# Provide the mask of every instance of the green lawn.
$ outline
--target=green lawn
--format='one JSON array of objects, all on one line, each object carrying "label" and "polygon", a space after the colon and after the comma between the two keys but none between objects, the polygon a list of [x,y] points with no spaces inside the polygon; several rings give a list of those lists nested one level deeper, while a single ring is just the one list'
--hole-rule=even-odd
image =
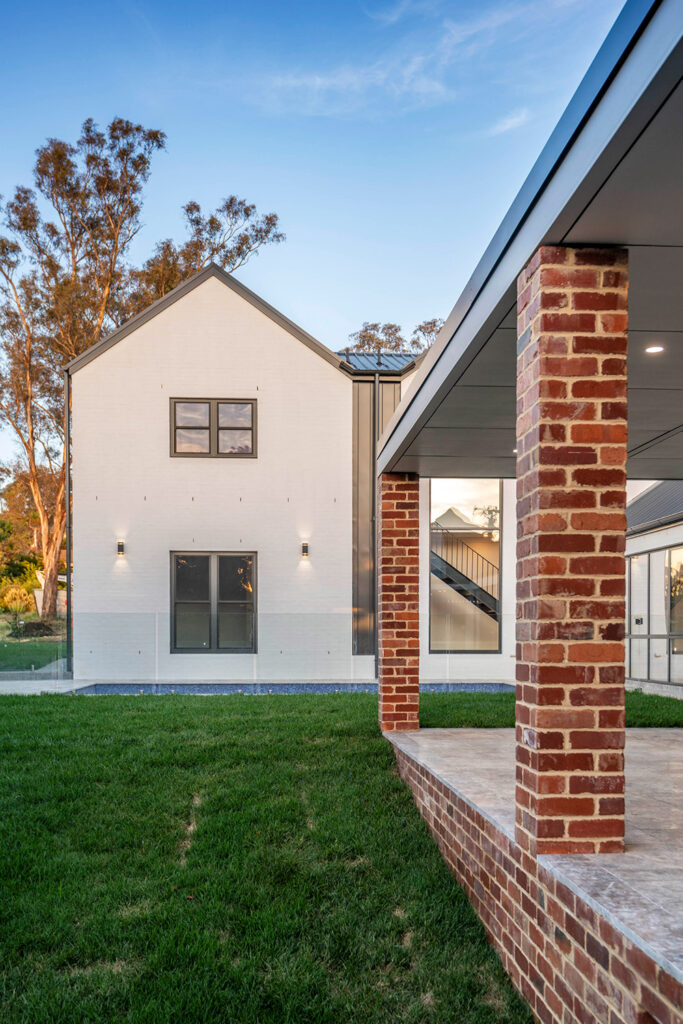
[{"label": "green lawn", "polygon": [[[443,693],[420,695],[420,725],[425,728],[449,728],[515,726],[515,701],[514,692],[489,694]],[[683,700],[644,694],[638,691],[626,692],[626,725],[630,727],[683,727]]]},{"label": "green lawn", "polygon": [[[0,1021],[93,1024],[97,1022],[243,1024],[316,1024],[430,1022],[531,1022],[531,1016],[508,982],[469,904],[448,871],[396,773],[391,748],[377,733],[374,695],[344,695],[288,697],[3,697],[0,707]],[[512,723],[512,695],[425,694],[422,701],[423,725],[495,726]],[[683,703],[628,694],[629,724],[683,725]]]},{"label": "green lawn", "polygon": [[391,748],[377,733],[375,699],[371,694],[291,697],[0,697],[0,1020],[11,1022],[128,1022],[346,1024],[417,1022],[531,1022],[531,1016],[508,981],[464,895],[453,880],[396,773]]},{"label": "green lawn", "polygon": [[[60,658],[65,656],[65,641],[64,637],[18,640],[9,636],[10,617],[6,615],[0,615],[0,672],[23,671],[29,671],[40,668]],[[25,620],[34,619],[38,616],[26,613]]]}]

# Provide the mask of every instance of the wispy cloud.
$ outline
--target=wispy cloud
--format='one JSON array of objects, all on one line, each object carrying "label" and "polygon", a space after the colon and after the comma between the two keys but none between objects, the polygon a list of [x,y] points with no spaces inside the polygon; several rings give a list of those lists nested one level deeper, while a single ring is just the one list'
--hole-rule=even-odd
[{"label": "wispy cloud", "polygon": [[375,112],[380,101],[390,99],[397,102],[403,110],[435,105],[453,99],[454,93],[441,75],[434,73],[430,66],[430,61],[425,55],[417,54],[407,60],[399,58],[382,59],[371,64],[355,66],[348,64],[323,72],[292,72],[274,76],[268,81],[262,99],[272,112],[289,112],[293,109],[302,114],[332,116]]},{"label": "wispy cloud", "polygon": [[383,25],[390,26],[410,17],[434,13],[440,5],[437,0],[397,0],[393,4],[375,8],[365,8],[364,12],[367,16]]},{"label": "wispy cloud", "polygon": [[488,136],[499,136],[515,130],[526,124],[530,120],[531,112],[526,107],[512,112],[494,123],[485,133]]},{"label": "wispy cloud", "polygon": [[[374,59],[315,69],[287,69],[261,79],[251,90],[252,100],[270,113],[324,116],[372,116],[389,111],[394,114],[453,102],[483,74],[490,72],[490,65],[482,72],[476,62],[484,59],[495,46],[504,43],[508,64],[522,57],[513,47],[522,39],[533,45],[534,27],[552,18],[559,8],[586,4],[590,0],[528,0],[524,3],[499,2],[473,18],[459,20],[443,16],[444,0],[395,0],[386,6],[369,8],[365,13],[383,27],[393,26],[411,16],[421,15],[419,28],[413,26],[397,40],[394,32],[385,52]],[[500,135],[520,127],[530,119],[530,111],[525,108],[509,115],[492,126],[486,134]]]}]

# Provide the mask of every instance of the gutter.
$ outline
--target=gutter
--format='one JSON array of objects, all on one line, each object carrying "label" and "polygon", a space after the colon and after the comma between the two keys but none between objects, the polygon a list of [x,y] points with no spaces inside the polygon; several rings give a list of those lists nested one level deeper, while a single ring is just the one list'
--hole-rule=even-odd
[{"label": "gutter", "polygon": [[663,529],[669,526],[675,525],[683,522],[683,512],[680,511],[631,528],[626,531],[626,538],[634,537],[645,533]]}]

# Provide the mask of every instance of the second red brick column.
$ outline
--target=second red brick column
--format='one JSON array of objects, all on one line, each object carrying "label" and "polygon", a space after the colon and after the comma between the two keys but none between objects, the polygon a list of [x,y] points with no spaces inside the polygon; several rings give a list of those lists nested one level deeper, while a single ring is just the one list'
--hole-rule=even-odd
[{"label": "second red brick column", "polygon": [[517,757],[516,840],[532,853],[618,852],[624,848],[624,678],[627,385],[627,254],[625,250],[542,247],[535,255],[518,281],[517,480],[518,497],[517,592]]},{"label": "second red brick column", "polygon": [[379,723],[382,731],[401,731],[419,729],[419,478],[413,474],[385,473],[378,478],[378,529],[377,552],[378,578],[378,677]]}]

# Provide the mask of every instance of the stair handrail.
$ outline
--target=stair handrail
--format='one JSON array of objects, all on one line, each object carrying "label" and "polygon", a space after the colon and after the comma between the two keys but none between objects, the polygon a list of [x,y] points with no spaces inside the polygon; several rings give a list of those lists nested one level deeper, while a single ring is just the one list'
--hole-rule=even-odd
[{"label": "stair handrail", "polygon": [[[431,528],[431,550],[454,568],[480,587],[497,600],[499,596],[499,568],[469,545],[459,537],[455,536],[455,532],[441,527]],[[437,538],[439,550],[434,545]],[[443,554],[446,547],[447,553]]]}]

